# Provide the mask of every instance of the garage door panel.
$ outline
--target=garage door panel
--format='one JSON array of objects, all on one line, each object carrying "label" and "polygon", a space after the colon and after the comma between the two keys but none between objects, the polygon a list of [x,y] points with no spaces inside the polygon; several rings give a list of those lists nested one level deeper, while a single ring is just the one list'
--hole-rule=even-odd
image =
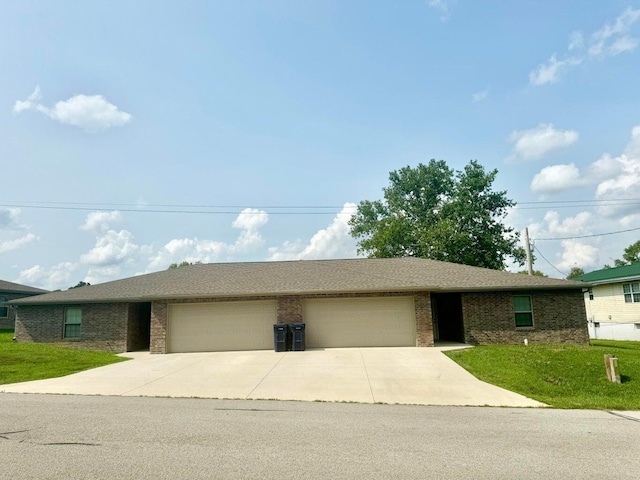
[{"label": "garage door panel", "polygon": [[304,320],[306,324],[306,340],[308,348],[341,347],[411,346],[415,346],[415,310],[413,297],[370,297],[360,298],[310,299],[304,301]]},{"label": "garage door panel", "polygon": [[273,325],[276,321],[276,301],[244,301],[242,302],[224,302],[201,304],[174,304],[169,306],[168,345],[168,352],[188,352],[273,349]]}]

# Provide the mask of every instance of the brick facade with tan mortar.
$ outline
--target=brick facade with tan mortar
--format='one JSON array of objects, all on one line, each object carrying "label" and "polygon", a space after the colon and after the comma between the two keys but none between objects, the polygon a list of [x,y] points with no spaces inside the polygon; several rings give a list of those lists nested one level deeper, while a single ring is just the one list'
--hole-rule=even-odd
[{"label": "brick facade with tan mortar", "polygon": [[[304,299],[323,298],[357,298],[403,296],[413,296],[416,316],[416,347],[429,347],[435,345],[430,292],[377,292],[362,294],[329,294],[241,297],[203,298],[153,301],[144,314],[140,310],[142,303],[112,303],[79,305],[83,308],[81,338],[77,340],[62,339],[65,305],[19,305],[16,323],[16,335],[19,342],[44,342],[89,349],[96,349],[122,352],[140,348],[147,340],[144,327],[145,315],[150,315],[150,352],[156,354],[166,353],[167,343],[168,307],[169,303],[207,303],[256,300],[277,300],[277,323],[304,323],[303,312]],[[581,290],[537,291],[461,293],[461,300],[464,323],[465,341],[471,344],[521,343],[525,337],[532,343],[565,343],[586,344],[588,340],[586,314]],[[531,295],[534,327],[516,328],[511,298],[515,295]]]},{"label": "brick facade with tan mortar", "polygon": [[127,325],[129,310],[129,303],[106,303],[98,304],[68,305],[72,307],[82,307],[81,337],[77,339],[63,339],[64,320],[66,305],[22,305],[17,308],[15,335],[18,342],[35,342],[54,343],[58,345],[84,349],[124,352],[127,348]]},{"label": "brick facade with tan mortar", "polygon": [[[0,317],[0,329],[10,329],[10,330],[15,328],[15,308],[9,306],[7,310],[7,317]],[[33,294],[24,293],[8,292],[0,292],[0,297],[7,298],[7,301],[33,296]]]},{"label": "brick facade with tan mortar", "polygon": [[[586,312],[582,291],[577,290],[568,290],[462,293],[462,305],[466,343],[474,345],[499,344],[522,344],[525,338],[531,343],[560,344],[564,343],[575,344],[588,344],[588,336]],[[533,317],[533,327],[516,327],[512,303],[512,297],[528,294],[531,298]]]}]

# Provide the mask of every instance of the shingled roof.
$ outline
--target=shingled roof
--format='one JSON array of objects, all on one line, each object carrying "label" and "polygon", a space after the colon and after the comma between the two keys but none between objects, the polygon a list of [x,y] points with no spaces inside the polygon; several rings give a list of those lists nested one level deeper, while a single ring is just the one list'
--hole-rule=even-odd
[{"label": "shingled roof", "polygon": [[46,304],[145,301],[165,299],[231,297],[249,297],[253,296],[307,294],[421,291],[447,291],[451,292],[474,291],[552,289],[571,289],[584,287],[585,283],[512,273],[418,258],[394,258],[384,259],[312,260],[269,262],[196,264],[99,284],[12,301],[15,304]]},{"label": "shingled roof", "polygon": [[7,281],[0,280],[0,292],[23,293],[28,293],[41,294],[46,293],[49,291],[41,289]]}]

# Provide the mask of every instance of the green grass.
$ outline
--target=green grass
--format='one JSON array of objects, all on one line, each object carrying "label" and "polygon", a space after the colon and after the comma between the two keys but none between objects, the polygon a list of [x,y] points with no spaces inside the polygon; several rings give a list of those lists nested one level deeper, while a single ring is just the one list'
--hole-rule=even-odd
[{"label": "green grass", "polygon": [[[640,406],[640,342],[592,340],[592,346],[544,345],[493,345],[446,352],[448,356],[481,380],[524,395],[557,408],[639,410]],[[604,354],[611,354],[618,357],[622,384],[615,384],[607,381],[604,363]]]},{"label": "green grass", "polygon": [[46,344],[28,343],[18,343],[12,341],[14,331],[8,330],[0,330],[0,385],[4,384],[58,377],[97,367],[127,360],[112,353],[82,350]]}]

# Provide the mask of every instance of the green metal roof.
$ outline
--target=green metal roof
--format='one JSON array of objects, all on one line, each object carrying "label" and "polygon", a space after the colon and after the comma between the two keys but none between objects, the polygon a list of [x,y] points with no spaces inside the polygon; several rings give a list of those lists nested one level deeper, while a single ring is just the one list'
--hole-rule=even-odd
[{"label": "green metal roof", "polygon": [[640,277],[640,263],[620,267],[608,268],[591,272],[576,278],[573,280],[587,282],[599,282],[610,281],[618,279],[623,279],[635,277]]}]

